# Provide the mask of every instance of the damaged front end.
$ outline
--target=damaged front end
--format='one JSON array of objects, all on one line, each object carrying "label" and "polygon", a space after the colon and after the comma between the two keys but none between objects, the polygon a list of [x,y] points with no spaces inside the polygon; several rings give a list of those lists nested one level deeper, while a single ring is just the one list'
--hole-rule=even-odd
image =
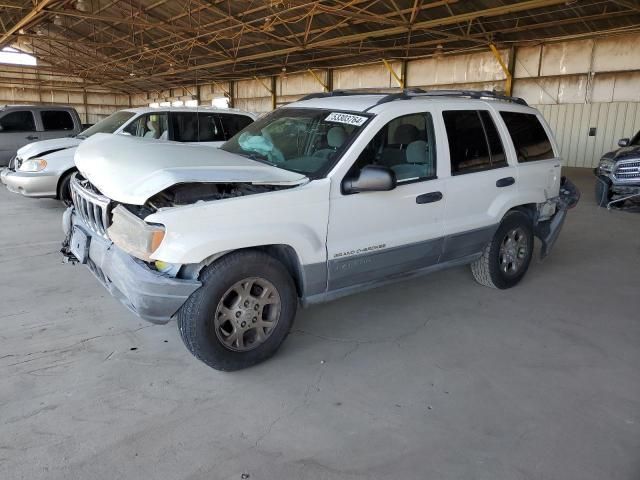
[{"label": "damaged front end", "polygon": [[538,206],[534,220],[534,235],[540,239],[542,244],[540,252],[540,258],[543,259],[549,254],[559,236],[561,230],[568,210],[576,206],[580,198],[580,190],[568,179],[562,176],[560,187],[559,195]]},{"label": "damaged front end", "polygon": [[118,202],[105,196],[78,172],[71,180],[73,206],[66,211],[63,218],[63,229],[66,235],[61,251],[67,262],[85,264],[108,291],[138,316],[155,323],[165,323],[171,319],[187,299],[201,284],[189,269],[155,260],[151,257],[164,238],[165,226],[144,221],[146,217],[163,209],[179,207],[201,202],[208,202],[273,191],[283,187],[270,185],[234,184],[183,184],[170,187],[148,199],[143,205],[132,205]]}]

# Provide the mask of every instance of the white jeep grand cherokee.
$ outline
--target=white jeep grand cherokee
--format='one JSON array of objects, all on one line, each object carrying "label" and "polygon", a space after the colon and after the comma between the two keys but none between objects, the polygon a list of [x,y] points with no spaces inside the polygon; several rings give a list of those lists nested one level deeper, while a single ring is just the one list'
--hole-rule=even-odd
[{"label": "white jeep grand cherokee", "polygon": [[306,306],[412,276],[468,263],[477,282],[500,289],[516,286],[526,272],[532,256],[535,235],[541,239],[544,257],[559,234],[567,209],[577,204],[579,193],[569,181],[561,180],[558,150],[550,130],[540,114],[520,99],[485,92],[412,90],[389,95],[346,92],[312,95],[279,109],[253,123],[215,151],[206,147],[143,142],[133,138],[97,135],[80,145],[75,156],[79,172],[72,181],[73,203],[64,216],[65,243],[62,252],[72,261],[85,262],[105,287],[136,314],[153,322],[166,322],[175,316],[185,345],[198,358],[215,369],[235,370],[259,363],[274,354],[291,329],[299,302]]}]

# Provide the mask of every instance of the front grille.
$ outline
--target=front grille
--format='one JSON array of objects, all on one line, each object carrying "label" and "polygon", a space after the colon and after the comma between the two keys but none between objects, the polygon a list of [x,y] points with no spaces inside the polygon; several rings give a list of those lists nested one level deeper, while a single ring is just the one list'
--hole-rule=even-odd
[{"label": "front grille", "polygon": [[640,160],[631,160],[629,161],[623,161],[618,164],[615,170],[614,176],[619,180],[635,180],[640,179]]},{"label": "front grille", "polygon": [[71,178],[71,193],[74,206],[77,213],[90,228],[95,233],[107,239],[107,229],[110,224],[110,200],[106,197],[100,194],[86,179],[82,179],[77,173]]}]

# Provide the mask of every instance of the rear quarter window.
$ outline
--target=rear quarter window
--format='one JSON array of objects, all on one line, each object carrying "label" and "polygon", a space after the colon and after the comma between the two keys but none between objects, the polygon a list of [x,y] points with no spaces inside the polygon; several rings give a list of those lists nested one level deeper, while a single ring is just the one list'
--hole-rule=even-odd
[{"label": "rear quarter window", "polygon": [[525,162],[550,159],[554,158],[553,148],[544,128],[535,114],[529,114],[503,111],[499,113],[505,123],[511,137],[517,156],[518,162]]}]

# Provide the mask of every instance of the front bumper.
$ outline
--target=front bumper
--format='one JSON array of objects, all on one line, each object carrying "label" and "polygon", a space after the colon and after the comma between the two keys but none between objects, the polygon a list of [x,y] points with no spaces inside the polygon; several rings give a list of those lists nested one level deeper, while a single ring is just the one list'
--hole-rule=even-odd
[{"label": "front bumper", "polygon": [[70,252],[68,247],[70,238],[74,228],[80,228],[89,238],[89,247],[86,264],[103,286],[116,298],[137,316],[154,323],[166,323],[173,317],[191,294],[202,285],[199,281],[172,278],[150,269],[142,262],[125,253],[110,241],[93,232],[70,207],[64,215],[63,228],[67,236],[62,251],[65,256],[73,261],[77,261]]},{"label": "front bumper", "polygon": [[57,198],[57,187],[60,176],[56,173],[42,172],[37,172],[33,173],[27,172],[13,171],[6,168],[0,172],[0,181],[5,184],[8,190],[14,193],[18,193],[27,197],[40,198]]}]

